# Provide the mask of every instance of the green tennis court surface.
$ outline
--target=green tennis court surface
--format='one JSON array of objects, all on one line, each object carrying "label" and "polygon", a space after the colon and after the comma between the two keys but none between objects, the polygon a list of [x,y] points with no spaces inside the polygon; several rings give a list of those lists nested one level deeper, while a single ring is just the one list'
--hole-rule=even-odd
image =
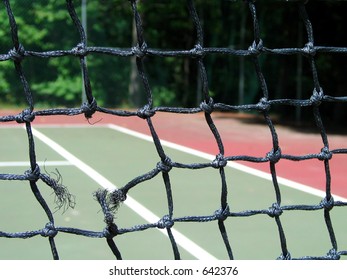
[{"label": "green tennis court surface", "polygon": [[[81,126],[57,127],[36,127],[39,138],[35,138],[37,159],[40,163],[40,169],[54,178],[61,176],[63,183],[75,197],[76,203],[74,208],[56,210],[54,214],[55,225],[95,231],[101,231],[105,228],[104,217],[99,205],[92,194],[98,189],[112,185],[122,187],[132,179],[153,169],[160,160],[153,143],[118,131],[107,126]],[[175,217],[195,215],[210,215],[220,207],[220,178],[218,169],[189,170],[173,168],[170,172]],[[235,259],[275,259],[281,254],[280,241],[275,220],[267,215],[256,215],[251,217],[229,217],[225,223]],[[0,198],[1,202],[0,221],[1,230],[7,232],[21,232],[42,229],[49,220],[33,195],[27,181],[0,181]],[[324,218],[324,211],[297,211],[285,211],[281,216],[289,251],[293,257],[301,257],[307,255],[324,255],[332,248]],[[276,201],[275,192],[271,181],[228,167],[226,171],[229,192],[228,203],[233,212],[255,209],[266,209]],[[136,225],[149,223],[147,211],[160,218],[168,213],[165,188],[161,174],[153,179],[142,183],[128,193],[129,197],[140,204],[142,210],[131,209],[132,205],[124,204],[118,209],[115,222],[119,228],[128,228]],[[216,221],[201,223],[174,223],[175,236],[182,234],[183,238],[177,238],[182,259],[194,259],[208,255],[220,259],[228,258]],[[114,239],[124,259],[174,259],[169,239],[159,230],[154,228],[118,236]],[[19,127],[1,128],[0,149],[0,173],[9,173],[22,174],[29,168],[27,143],[22,140],[27,138],[26,131]],[[104,238],[90,238],[59,232],[55,239],[60,259],[115,259]],[[50,248],[47,238],[37,236],[27,239],[18,239],[0,238],[0,259],[52,259]],[[281,185],[282,205],[310,205],[317,204],[323,198]],[[339,248],[347,248],[347,239],[346,208],[336,207],[330,212]],[[166,154],[174,161],[182,163],[209,162],[209,160],[180,150],[164,146]],[[40,190],[53,210],[55,206],[53,192],[46,184],[39,183]],[[42,139],[49,139],[63,149],[57,150]],[[69,158],[62,151],[68,152]]]}]

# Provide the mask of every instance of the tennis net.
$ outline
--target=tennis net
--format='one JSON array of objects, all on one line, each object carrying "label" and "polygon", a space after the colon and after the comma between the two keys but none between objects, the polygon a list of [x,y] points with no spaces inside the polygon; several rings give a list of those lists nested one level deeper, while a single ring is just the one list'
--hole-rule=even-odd
[{"label": "tennis net", "polygon": [[[316,46],[313,36],[313,28],[306,9],[307,1],[295,1],[306,32],[306,42],[303,47],[291,48],[268,48],[261,37],[261,24],[257,14],[258,6],[267,5],[263,2],[250,0],[244,1],[252,23],[253,41],[248,49],[235,49],[231,47],[204,47],[203,25],[196,8],[196,1],[190,0],[186,1],[190,17],[195,29],[195,44],[193,48],[180,50],[153,49],[145,40],[145,31],[137,1],[128,1],[136,27],[137,45],[128,48],[106,47],[88,47],[85,31],[72,0],[66,0],[66,10],[81,38],[72,49],[44,51],[40,52],[28,50],[22,45],[15,13],[12,8],[9,0],[3,0],[11,29],[12,48],[5,54],[0,54],[0,63],[4,61],[12,61],[22,87],[27,106],[20,114],[1,116],[0,123],[13,122],[25,125],[29,144],[28,149],[31,168],[23,174],[0,174],[0,181],[15,180],[28,181],[33,194],[46,214],[48,220],[46,226],[39,230],[20,232],[8,232],[0,231],[0,238],[29,238],[40,235],[49,239],[53,259],[60,259],[55,241],[57,234],[71,234],[89,237],[104,238],[117,259],[122,259],[122,253],[117,244],[117,237],[131,232],[142,231],[153,228],[166,229],[174,258],[181,259],[180,250],[172,230],[177,223],[217,222],[227,256],[233,260],[233,237],[229,236],[225,224],[236,217],[244,218],[256,215],[267,215],[274,219],[277,228],[281,249],[278,259],[340,259],[347,251],[338,248],[338,241],[335,235],[331,213],[337,207],[346,207],[347,203],[342,201],[335,201],[331,189],[330,161],[335,154],[347,154],[347,148],[330,149],[328,136],[322,120],[321,107],[327,103],[342,103],[347,101],[347,96],[332,96],[324,93],[316,65],[316,54],[347,54],[347,47]],[[35,122],[35,118],[55,115],[72,117],[83,114],[89,120],[96,112],[117,117],[140,118],[146,121],[157,152],[160,159],[159,163],[147,173],[137,176],[115,191],[99,190],[94,194],[104,214],[105,228],[97,232],[78,228],[62,227],[54,223],[54,210],[49,208],[36,183],[40,180],[55,191],[57,207],[73,207],[75,202],[67,187],[62,185],[60,179],[54,179],[42,172],[36,158],[34,137],[32,127]],[[79,61],[83,76],[83,82],[86,101],[79,108],[53,108],[41,110],[36,109],[31,87],[22,65],[23,61],[31,58],[40,59],[60,58],[70,56]],[[146,104],[136,110],[118,110],[99,106],[91,85],[87,59],[89,55],[109,56],[135,58],[138,74],[146,95]],[[203,113],[207,124],[214,138],[219,150],[214,160],[208,163],[194,163],[188,164],[176,162],[167,155],[151,118],[158,112],[165,112],[173,114],[192,114]],[[187,57],[195,61],[198,72],[202,98],[199,105],[195,107],[154,106],[152,90],[144,65],[146,57]],[[211,95],[205,62],[205,58],[213,54],[229,57],[246,57],[252,61],[261,92],[257,103],[236,105],[215,102]],[[175,217],[174,212],[173,190],[170,179],[171,169],[202,169],[206,168],[219,170],[221,186],[219,208],[209,216],[191,216]],[[254,112],[262,115],[271,133],[272,149],[263,157],[226,155],[223,142],[213,117],[213,113],[218,111],[227,112]],[[227,182],[225,171],[226,164],[233,161],[244,161],[269,164],[276,201],[266,209],[252,209],[240,212],[233,211],[233,205],[228,205],[227,192],[232,193],[232,189]],[[281,160],[299,161],[310,160],[319,160],[324,162],[325,185],[325,195],[319,203],[314,205],[282,205],[281,196],[281,188],[277,180],[276,165]],[[308,107],[312,109],[314,120],[322,139],[322,149],[316,153],[299,156],[282,153],[275,125],[271,116],[273,106],[294,107]],[[266,78],[261,66],[260,59],[265,56],[302,56],[310,66],[312,85],[312,95],[307,99],[271,98]],[[289,211],[322,211],[331,244],[330,250],[324,256],[291,256],[287,244],[285,231],[281,221],[281,214]],[[168,213],[155,223],[138,225],[128,228],[120,228],[115,219],[117,211],[132,190],[145,181],[150,180],[161,173],[167,198]]]}]

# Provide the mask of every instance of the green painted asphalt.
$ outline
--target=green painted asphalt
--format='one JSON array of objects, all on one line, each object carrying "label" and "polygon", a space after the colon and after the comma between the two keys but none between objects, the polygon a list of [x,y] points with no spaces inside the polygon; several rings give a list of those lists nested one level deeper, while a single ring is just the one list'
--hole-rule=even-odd
[{"label": "green painted asphalt", "polygon": [[[159,158],[152,143],[121,133],[106,127],[91,126],[87,127],[38,128],[39,131],[55,141],[79,159],[94,169],[120,188],[134,178],[155,168]],[[175,217],[198,215],[212,215],[220,206],[221,183],[218,170],[210,168],[197,170],[173,169],[169,173],[172,187]],[[54,178],[58,170],[62,177],[63,183],[76,198],[76,207],[65,211],[59,210],[54,212],[55,226],[65,226],[101,232],[105,226],[103,215],[93,195],[100,185],[74,166],[46,166],[44,171]],[[228,218],[225,223],[235,259],[276,259],[281,253],[280,241],[275,220],[267,215],[257,215],[252,217]],[[28,182],[8,181],[0,181],[0,198],[1,202],[0,221],[0,231],[11,232],[20,232],[41,229],[49,221],[32,194]],[[309,212],[299,211],[284,212],[280,218],[285,231],[288,248],[293,258],[308,255],[325,255],[331,247],[329,236],[324,220],[323,210]],[[251,209],[267,209],[276,200],[272,182],[231,168],[227,167],[228,201],[231,211],[236,212]],[[124,259],[174,259],[169,240],[155,228],[143,231],[125,234],[114,238]],[[55,238],[60,259],[110,259],[114,258],[104,239],[90,238],[60,232]],[[174,228],[179,231],[218,259],[227,259],[227,253],[219,232],[217,222],[191,223],[175,223]],[[0,238],[0,259],[52,259],[47,238],[39,236],[26,239],[16,239]],[[160,217],[168,213],[167,201],[162,177],[160,173],[153,179],[142,183],[130,190],[129,195]],[[25,130],[21,128],[1,128],[0,133],[0,162],[28,160],[28,147]],[[318,204],[321,198],[281,185],[282,205],[303,204],[307,205]],[[339,248],[347,248],[347,238],[346,209],[335,207],[332,211],[332,220]],[[147,223],[140,215],[123,204],[117,212],[115,221],[119,228],[126,228]],[[60,161],[65,159],[38,139],[35,139],[37,160],[44,161]],[[176,150],[164,147],[166,153],[174,162],[189,163],[207,162],[207,160]],[[39,183],[40,190],[53,211],[55,207],[53,191],[43,183]],[[0,173],[22,174],[28,167],[0,167]],[[193,259],[192,254],[180,247],[181,259]]]}]

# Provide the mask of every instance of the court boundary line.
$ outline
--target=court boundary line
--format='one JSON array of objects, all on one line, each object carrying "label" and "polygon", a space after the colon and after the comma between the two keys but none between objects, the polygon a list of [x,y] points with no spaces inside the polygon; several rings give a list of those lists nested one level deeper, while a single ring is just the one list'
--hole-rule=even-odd
[{"label": "court boundary line", "polygon": [[[41,132],[34,128],[32,128],[32,132],[34,136],[52,149],[79,169],[99,185],[106,189],[110,191],[117,189],[116,185],[115,185],[105,177],[88,165],[68,151],[56,142]],[[175,229],[172,229],[172,232],[175,237],[176,242],[183,248],[192,255],[198,259],[203,260],[214,260],[218,259],[198,245],[187,237]],[[157,222],[161,219],[150,210],[134,199],[130,196],[128,196],[124,203],[137,214],[141,217],[148,222],[153,223]],[[166,230],[157,228],[161,233],[168,237]]]},{"label": "court boundary line", "polygon": [[[290,180],[276,175],[278,183],[287,187],[310,194],[316,196],[323,198],[326,196],[325,192],[317,189],[313,187]],[[186,153],[209,160],[213,161],[217,156],[203,152],[181,145],[168,141],[160,139],[161,144],[166,147],[170,148]],[[270,173],[268,173],[234,162],[228,161],[227,166],[232,168],[249,174],[260,178],[272,181],[272,177]],[[153,142],[153,138],[150,136],[130,129],[113,124],[107,124],[106,126],[112,129],[122,133],[127,134],[132,136],[146,141]],[[343,202],[347,202],[347,198],[337,195],[333,194],[334,198]]]}]

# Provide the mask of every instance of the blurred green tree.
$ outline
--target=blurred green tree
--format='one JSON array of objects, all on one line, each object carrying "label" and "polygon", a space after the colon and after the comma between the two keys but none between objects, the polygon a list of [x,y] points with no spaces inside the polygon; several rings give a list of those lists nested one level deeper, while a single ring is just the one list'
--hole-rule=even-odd
[{"label": "blurred green tree", "polygon": [[[20,0],[10,2],[18,25],[20,40],[26,50],[39,51],[62,50],[72,50],[80,41],[79,35],[67,11],[65,1],[45,0],[38,1]],[[82,81],[79,59],[71,55],[57,58],[43,59],[28,56],[23,62],[23,68],[34,95],[36,106],[77,106],[81,103]],[[93,91],[99,105],[108,107],[131,106],[139,107],[146,103],[146,95],[141,81],[138,77],[135,58],[110,56],[91,53],[86,57]],[[194,48],[196,39],[196,31],[185,0],[170,1],[166,0],[138,0],[137,6],[142,19],[145,40],[149,48],[171,50],[188,50]],[[195,106],[202,101],[200,80],[195,58],[183,57],[175,58],[169,57],[145,56],[144,64],[151,88],[155,105],[180,106]],[[254,39],[252,18],[245,1],[234,1],[224,0],[216,1],[196,0],[195,4],[204,32],[204,47],[226,47],[236,49],[248,49]],[[248,104],[258,102],[261,94],[251,58],[210,54],[204,57],[208,78],[210,91],[215,101],[231,104]],[[88,46],[97,46],[123,48],[131,48],[137,45],[136,31],[130,2],[126,0],[87,0],[87,30]],[[257,1],[257,15],[260,26],[260,35],[267,48],[304,47],[307,37],[299,15],[297,1]],[[260,57],[260,63],[268,85],[270,98],[298,98],[309,98],[313,89],[311,73],[308,60],[303,57],[301,63],[297,56],[277,56],[263,53]],[[347,42],[346,36],[342,36],[346,20],[343,12],[346,8],[347,2],[341,1],[308,1],[307,10],[313,25],[316,45],[331,46],[346,46]],[[325,93],[335,96],[344,95],[347,81],[342,74],[346,67],[346,56],[328,55],[317,55],[316,60],[320,80]],[[22,86],[15,72],[12,61],[0,61],[0,94],[2,103],[13,104],[25,103]],[[3,5],[0,9],[0,53],[6,53],[13,48],[7,14]],[[347,110],[334,108],[342,105],[323,106],[326,115],[333,120],[341,120],[345,118]],[[295,108],[274,107],[274,112],[289,118],[295,118]],[[81,1],[74,1],[77,14],[81,14]]]}]

